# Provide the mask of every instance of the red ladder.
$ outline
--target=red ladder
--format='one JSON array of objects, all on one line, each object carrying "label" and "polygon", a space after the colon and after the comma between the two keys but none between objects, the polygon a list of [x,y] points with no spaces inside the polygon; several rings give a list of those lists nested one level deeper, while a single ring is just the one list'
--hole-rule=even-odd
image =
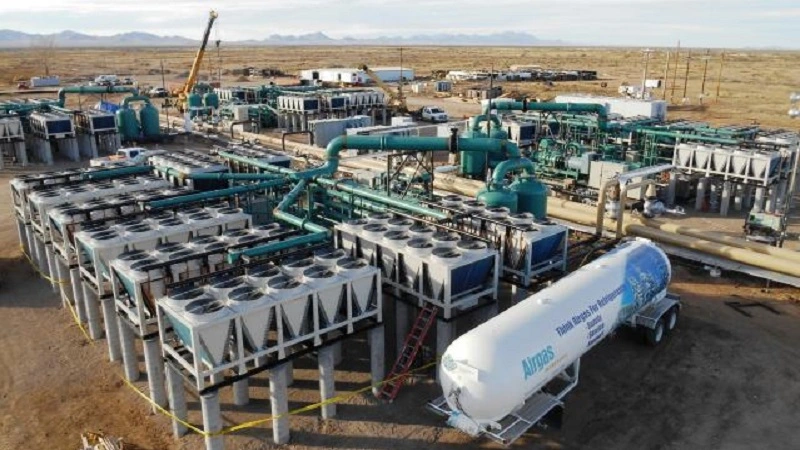
[{"label": "red ladder", "polygon": [[429,330],[436,319],[436,315],[438,311],[438,307],[426,302],[418,314],[412,327],[404,342],[403,347],[389,375],[382,386],[378,396],[379,397],[389,401],[394,400],[408,375],[409,370],[417,355]]}]

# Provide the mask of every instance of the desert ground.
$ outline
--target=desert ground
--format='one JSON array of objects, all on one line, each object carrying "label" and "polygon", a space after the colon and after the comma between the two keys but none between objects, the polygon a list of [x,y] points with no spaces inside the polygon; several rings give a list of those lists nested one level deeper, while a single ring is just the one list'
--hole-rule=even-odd
[{"label": "desert ground", "polygon": [[[702,268],[674,259],[672,291],[682,296],[684,307],[678,327],[658,349],[644,346],[639,335],[625,330],[606,340],[582,359],[581,384],[567,397],[563,428],[534,429],[511,448],[558,449],[795,449],[800,438],[800,387],[797,362],[800,357],[800,290],[776,286],[733,274],[711,279]],[[151,413],[149,405],[121,381],[122,368],[109,362],[104,341],[89,345],[49,284],[33,271],[20,250],[8,183],[13,176],[39,167],[0,172],[0,449],[78,449],[80,432],[101,431],[120,437],[139,450],[191,450],[203,448],[203,438],[195,435],[173,440],[169,418]],[[322,421],[317,410],[291,417],[292,440],[289,446],[274,446],[269,423],[226,436],[226,448],[252,450],[279,448],[302,449],[410,449],[503,448],[484,440],[474,440],[446,426],[443,419],[425,410],[425,402],[441,394],[430,377],[421,377],[391,404],[380,403],[367,395],[356,396],[339,405],[337,419]],[[560,92],[600,92],[613,95],[621,82],[639,83],[643,67],[640,49],[552,48],[419,48],[404,49],[404,62],[422,77],[434,70],[502,67],[514,64],[539,64],[545,67],[599,70],[601,81],[567,83],[508,83],[507,89],[546,99]],[[719,51],[712,52],[708,73],[706,110],[670,112],[672,118],[682,117],[716,123],[749,123],[754,119],[767,127],[797,127],[786,116],[789,92],[800,89],[800,52],[768,52],[727,50],[717,104],[714,100]],[[161,85],[160,60],[164,61],[167,85],[179,85],[193,57],[194,49],[57,49],[50,60],[51,70],[77,82],[104,72],[133,76],[143,85]],[[309,67],[400,64],[397,48],[241,48],[221,50],[223,71],[247,66],[276,68],[290,74]],[[336,391],[345,395],[369,384],[369,361],[365,341],[360,337],[345,343],[343,364],[336,371]],[[265,374],[251,381],[251,403],[244,407],[233,406],[230,389],[222,391],[222,408],[225,427],[269,415],[268,384]],[[14,79],[40,74],[41,59],[29,50],[0,51],[0,90],[14,89]],[[295,382],[290,388],[290,410],[319,401],[317,368],[314,359],[302,359],[295,363]],[[692,60],[687,98],[696,106],[703,69],[701,60]],[[752,307],[745,316],[725,302],[760,302],[770,308]],[[201,424],[198,398],[189,397],[190,422]],[[270,79],[242,79],[226,74],[223,84],[266,83]],[[651,71],[664,71],[664,53],[651,55]],[[386,313],[386,336],[394,336],[391,305]],[[468,114],[476,105],[449,99]],[[683,65],[674,101],[681,103]],[[136,383],[139,389],[147,389],[141,360],[142,380]],[[206,60],[215,68],[216,52]]]},{"label": "desert ground", "polygon": [[[719,124],[748,124],[756,122],[768,127],[796,127],[787,116],[790,92],[800,89],[800,51],[723,50],[681,49],[676,59],[676,49],[654,49],[648,64],[648,79],[662,78],[667,73],[666,99],[677,106],[670,114],[670,118],[683,118]],[[588,82],[556,82],[552,87],[541,83],[503,83],[505,90],[534,98],[549,99],[560,93],[584,92],[616,96],[620,83],[640,84],[644,68],[642,48],[632,48],[468,47],[408,47],[402,51],[402,66],[414,69],[418,77],[428,77],[434,71],[460,69],[505,69],[513,65],[539,65],[544,68],[597,70],[600,80]],[[45,61],[51,73],[61,75],[67,83],[85,81],[106,73],[133,77],[144,86],[162,86],[161,62],[165,70],[164,82],[168,87],[179,87],[185,79],[196,51],[191,48],[73,49],[56,47],[52,49],[17,49],[0,50],[0,90],[16,86],[14,81],[44,74]],[[267,84],[270,78],[244,78],[233,75],[232,71],[246,67],[276,69],[288,75],[296,75],[303,69],[322,67],[356,67],[362,64],[374,66],[401,66],[400,49],[395,47],[226,47],[223,43],[218,53],[213,47],[206,53],[201,74],[205,77],[213,77],[222,72],[222,85]],[[706,75],[704,109],[698,109],[705,71]],[[666,72],[666,52],[670,52],[670,67]],[[475,83],[460,83],[455,90],[460,90]],[[687,83],[683,83],[687,76],[687,57],[690,57]],[[664,91],[655,90],[659,99]],[[719,79],[719,99],[716,94]]]}]

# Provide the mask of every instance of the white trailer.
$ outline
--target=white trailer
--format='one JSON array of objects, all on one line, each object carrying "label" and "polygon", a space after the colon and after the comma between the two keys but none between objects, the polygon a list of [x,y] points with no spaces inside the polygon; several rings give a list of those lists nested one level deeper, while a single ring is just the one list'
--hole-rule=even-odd
[{"label": "white trailer", "polygon": [[638,239],[623,244],[609,253],[467,333],[453,342],[443,354],[440,369],[440,378],[443,396],[429,403],[429,408],[448,417],[448,424],[473,436],[485,435],[502,444],[509,445],[556,408],[563,408],[564,397],[578,384],[580,357],[619,327],[624,325],[643,330],[648,341],[654,345],[660,343],[665,335],[675,327],[680,307],[679,298],[666,293],[672,272],[669,261],[661,249],[648,240]]}]

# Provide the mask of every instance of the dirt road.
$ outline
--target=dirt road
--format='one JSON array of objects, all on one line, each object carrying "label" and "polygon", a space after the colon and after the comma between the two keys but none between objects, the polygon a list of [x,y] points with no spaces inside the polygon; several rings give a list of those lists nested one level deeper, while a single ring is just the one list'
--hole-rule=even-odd
[{"label": "dirt road", "polygon": [[[567,398],[564,427],[560,430],[535,429],[512,448],[671,449],[797,449],[800,395],[798,368],[800,333],[800,291],[780,288],[764,294],[756,283],[732,278],[709,279],[698,269],[675,265],[672,289],[683,296],[685,306],[679,327],[659,349],[648,349],[632,332],[621,332],[600,345],[582,361],[581,385]],[[148,405],[120,381],[121,367],[108,362],[104,340],[89,346],[48,284],[36,275],[20,254],[7,184],[12,175],[0,175],[0,407],[0,449],[77,449],[80,432],[100,430],[117,435],[141,449],[168,450],[204,448],[199,435],[173,441],[168,419],[151,413]],[[405,389],[395,403],[386,406],[362,395],[338,407],[338,419],[323,422],[315,410],[291,418],[292,444],[285,448],[451,449],[500,447],[482,440],[475,441],[444,426],[443,420],[422,408],[425,401],[440,394],[429,380]],[[344,363],[335,374],[339,393],[348,393],[368,384],[369,368],[365,342],[360,338],[346,343]],[[261,418],[269,413],[267,380],[262,374],[251,381],[251,403],[245,407],[233,407],[229,390],[222,393],[222,408],[226,425]],[[313,360],[299,360],[295,366],[295,382],[290,389],[290,409],[318,401],[317,368]],[[267,424],[226,437],[226,448],[251,450],[277,448],[271,444],[271,430]],[[725,301],[763,302],[778,313],[757,306],[744,310],[750,317],[726,305]],[[200,424],[199,401],[189,396],[190,420]]]}]

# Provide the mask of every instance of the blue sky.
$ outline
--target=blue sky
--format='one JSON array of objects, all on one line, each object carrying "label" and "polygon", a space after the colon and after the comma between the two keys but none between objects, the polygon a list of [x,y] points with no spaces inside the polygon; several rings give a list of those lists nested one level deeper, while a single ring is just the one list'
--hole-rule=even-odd
[{"label": "blue sky", "polygon": [[14,0],[0,0],[0,27],[35,33],[58,32],[66,29],[95,34],[111,34],[128,31],[139,31],[199,38],[209,9],[214,8],[221,14],[213,37],[223,40],[260,39],[272,34],[295,34],[321,31],[333,37],[374,37],[382,35],[444,33],[486,33],[502,31],[525,31],[544,39],[557,39],[584,45],[671,46],[679,39],[688,47],[769,47],[800,48],[800,1],[794,0],[306,0],[118,0],[37,0],[30,3]]}]

